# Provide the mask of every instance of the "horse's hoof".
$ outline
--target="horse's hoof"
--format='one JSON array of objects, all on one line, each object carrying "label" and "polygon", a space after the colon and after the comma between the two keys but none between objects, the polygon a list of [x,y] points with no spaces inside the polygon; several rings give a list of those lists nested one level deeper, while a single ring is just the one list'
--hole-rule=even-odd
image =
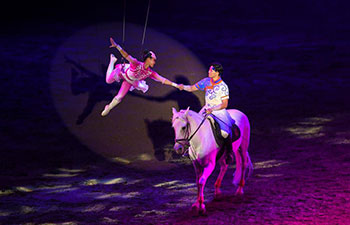
[{"label": "horse's hoof", "polygon": [[244,189],[238,188],[235,194],[237,196],[243,196],[244,193],[243,190]]},{"label": "horse's hoof", "polygon": [[191,207],[191,209],[190,210],[193,215],[198,215],[199,213],[199,208],[198,204],[194,203]]},{"label": "horse's hoof", "polygon": [[199,214],[201,215],[205,215],[206,214],[206,210],[204,202],[202,205],[201,203],[201,206],[199,210]]}]

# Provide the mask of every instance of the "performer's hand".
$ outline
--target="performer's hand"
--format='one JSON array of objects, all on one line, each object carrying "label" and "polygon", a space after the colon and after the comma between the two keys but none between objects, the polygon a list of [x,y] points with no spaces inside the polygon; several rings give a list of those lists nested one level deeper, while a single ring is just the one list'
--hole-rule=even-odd
[{"label": "performer's hand", "polygon": [[110,48],[111,48],[115,47],[116,49],[117,45],[115,41],[114,41],[112,37],[110,37],[110,44],[111,42]]},{"label": "performer's hand", "polygon": [[211,114],[213,112],[212,108],[206,108],[205,110],[206,114]]},{"label": "performer's hand", "polygon": [[182,84],[178,84],[178,89],[182,91],[183,89],[184,91],[184,85]]}]

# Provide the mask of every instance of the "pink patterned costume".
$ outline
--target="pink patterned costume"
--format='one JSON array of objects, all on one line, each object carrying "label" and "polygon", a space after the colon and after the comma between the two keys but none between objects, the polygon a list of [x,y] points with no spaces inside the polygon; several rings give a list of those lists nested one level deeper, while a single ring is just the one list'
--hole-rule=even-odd
[{"label": "pink patterned costume", "polygon": [[131,84],[130,91],[134,90],[135,89],[140,90],[144,93],[147,92],[147,91],[149,87],[146,83],[145,79],[149,77],[155,80],[156,80],[154,76],[158,74],[149,67],[147,69],[144,67],[144,63],[135,59],[129,64],[117,64],[112,72],[111,76],[116,80],[114,81],[120,82],[120,80],[124,80],[130,84]]}]

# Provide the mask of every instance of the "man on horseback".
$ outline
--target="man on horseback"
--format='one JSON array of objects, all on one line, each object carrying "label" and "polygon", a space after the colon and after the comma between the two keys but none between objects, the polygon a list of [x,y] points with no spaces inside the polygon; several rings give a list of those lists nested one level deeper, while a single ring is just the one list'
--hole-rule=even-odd
[{"label": "man on horseback", "polygon": [[[175,139],[174,150],[178,152],[182,148],[182,152],[188,145],[190,159],[193,163],[196,173],[197,195],[197,200],[191,207],[199,213],[205,213],[204,194],[204,187],[208,178],[213,171],[217,162],[220,164],[220,172],[215,183],[215,197],[219,197],[221,193],[220,189],[223,178],[227,170],[229,162],[233,162],[233,155],[234,153],[236,164],[236,169],[234,173],[233,184],[238,186],[235,194],[242,195],[247,171],[249,175],[253,168],[248,152],[250,137],[250,126],[249,121],[246,115],[238,110],[234,109],[226,109],[228,105],[229,93],[228,87],[222,79],[223,69],[222,65],[218,63],[211,63],[207,77],[193,85],[179,85],[179,89],[191,92],[199,90],[205,91],[205,104],[199,114],[188,109],[177,112],[173,107],[173,114],[172,123],[175,133]],[[214,132],[218,130],[225,139],[217,139],[215,134],[210,130],[210,126]],[[211,123],[202,117],[203,113],[207,114],[209,119],[217,121],[217,123]],[[214,125],[216,127],[218,122],[220,129],[213,129]]]},{"label": "man on horseback", "polygon": [[209,118],[213,121],[214,118],[219,124],[221,129],[221,134],[223,138],[232,140],[232,127],[234,123],[233,119],[230,116],[226,109],[228,105],[229,95],[229,89],[225,82],[222,80],[223,68],[220,63],[211,63],[208,73],[208,77],[201,80],[193,85],[179,85],[179,89],[183,89],[186,91],[191,92],[199,90],[205,91],[205,104],[199,113],[203,115],[204,113],[211,114],[208,118]]}]

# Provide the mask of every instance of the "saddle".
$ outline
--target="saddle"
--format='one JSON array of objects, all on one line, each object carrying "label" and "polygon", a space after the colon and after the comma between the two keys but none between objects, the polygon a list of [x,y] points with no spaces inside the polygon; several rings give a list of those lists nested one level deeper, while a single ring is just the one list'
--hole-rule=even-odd
[{"label": "saddle", "polygon": [[231,129],[232,129],[231,135],[230,135],[226,138],[224,138],[221,134],[221,129],[219,124],[213,116],[213,122],[212,120],[208,118],[209,121],[211,126],[214,137],[220,149],[219,153],[217,155],[216,160],[220,159],[225,152],[226,154],[226,159],[227,163],[232,163],[233,161],[233,156],[232,143],[240,138],[241,134],[241,132],[239,128],[236,124],[233,124]]}]

